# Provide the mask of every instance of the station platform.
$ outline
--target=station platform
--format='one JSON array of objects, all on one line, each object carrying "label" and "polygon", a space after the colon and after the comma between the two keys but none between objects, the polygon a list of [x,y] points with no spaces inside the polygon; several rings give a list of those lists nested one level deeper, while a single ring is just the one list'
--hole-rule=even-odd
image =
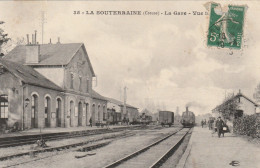
[{"label": "station platform", "polygon": [[188,146],[177,167],[180,168],[230,168],[234,167],[247,168],[260,168],[260,148],[258,144],[254,144],[241,137],[239,137],[231,133],[227,133],[222,137],[218,137],[217,133],[212,135],[212,131],[207,128],[194,127],[194,129]]},{"label": "station platform", "polygon": [[[0,134],[0,139],[3,138],[10,137],[14,137],[30,135],[37,135],[44,134],[55,133],[72,132],[81,131],[94,130],[103,129],[107,129],[107,127],[105,125],[102,129],[102,127],[92,126],[94,127],[86,126],[79,126],[81,127],[76,127],[64,128],[60,127],[52,128],[38,128],[30,129],[22,131],[10,133]],[[118,128],[122,128],[127,127],[125,128],[132,127],[137,127],[134,125],[110,125],[109,128],[111,129]]]}]

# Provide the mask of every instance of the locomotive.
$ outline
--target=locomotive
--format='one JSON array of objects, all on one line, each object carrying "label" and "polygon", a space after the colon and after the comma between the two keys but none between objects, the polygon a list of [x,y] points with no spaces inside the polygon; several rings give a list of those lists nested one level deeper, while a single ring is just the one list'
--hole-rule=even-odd
[{"label": "locomotive", "polygon": [[182,113],[181,124],[185,127],[193,127],[195,124],[195,117],[194,113],[188,110],[188,107],[186,107],[186,111]]},{"label": "locomotive", "polygon": [[143,114],[139,116],[140,118],[140,123],[142,124],[146,124],[147,125],[151,123],[152,121],[152,116],[148,115],[144,113],[141,113]]}]

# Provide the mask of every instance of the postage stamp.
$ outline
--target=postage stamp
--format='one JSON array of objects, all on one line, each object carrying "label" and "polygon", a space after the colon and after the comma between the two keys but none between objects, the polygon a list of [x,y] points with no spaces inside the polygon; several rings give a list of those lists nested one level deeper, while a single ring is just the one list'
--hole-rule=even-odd
[{"label": "postage stamp", "polygon": [[225,7],[222,8],[220,4],[212,3],[211,2],[210,9],[210,13],[209,24],[207,41],[207,45],[210,47],[230,48],[231,49],[241,49],[242,40],[243,36],[243,29],[245,12],[247,8],[247,6],[243,6],[229,5]]}]

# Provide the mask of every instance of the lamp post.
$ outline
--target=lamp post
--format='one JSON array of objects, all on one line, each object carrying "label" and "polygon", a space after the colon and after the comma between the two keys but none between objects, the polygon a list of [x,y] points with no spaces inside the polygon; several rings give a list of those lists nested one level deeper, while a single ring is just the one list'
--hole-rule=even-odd
[{"label": "lamp post", "polygon": [[30,101],[27,97],[25,100],[25,106],[26,108],[29,104]]}]

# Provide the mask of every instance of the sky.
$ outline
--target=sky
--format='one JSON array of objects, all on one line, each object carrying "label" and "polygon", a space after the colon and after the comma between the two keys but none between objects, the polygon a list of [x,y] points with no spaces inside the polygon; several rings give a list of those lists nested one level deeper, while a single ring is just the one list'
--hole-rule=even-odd
[{"label": "sky", "polygon": [[173,15],[169,16],[161,15],[122,16],[114,15],[74,15],[73,11],[136,11],[163,12],[167,11],[190,12],[195,11],[206,12],[205,3],[208,1],[132,1],[101,1],[93,2],[77,1],[73,2],[63,1],[59,2],[43,1],[30,2],[32,1],[13,2],[3,1],[0,5],[0,19],[6,23],[1,26],[15,42],[17,38],[26,38],[26,34],[32,34],[36,29],[38,33],[38,40],[41,44],[41,11],[45,11],[46,22],[44,26],[44,43],[49,43],[50,37],[54,44],[59,36],[62,43],[84,43],[96,75],[97,75],[97,86],[92,88],[105,96],[122,100],[123,88],[127,86],[127,103],[137,107],[141,110],[152,104],[156,105],[167,110],[176,111],[177,105],[183,112],[187,104],[191,105],[190,109],[197,114],[209,113],[216,105],[220,104],[228,93],[237,93],[239,89],[248,97],[252,98],[256,86],[260,81],[259,41],[260,37],[260,25],[256,18],[260,17],[259,2],[255,1],[215,1],[223,6],[230,4],[249,6],[245,16],[243,46],[241,50],[233,50],[208,47],[206,43],[209,20],[209,15]]}]

